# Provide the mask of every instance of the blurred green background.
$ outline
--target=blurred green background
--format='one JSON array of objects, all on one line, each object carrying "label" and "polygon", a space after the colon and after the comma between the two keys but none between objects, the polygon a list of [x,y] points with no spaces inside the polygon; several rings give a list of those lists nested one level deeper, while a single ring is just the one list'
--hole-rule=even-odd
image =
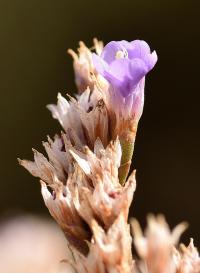
[{"label": "blurred green background", "polygon": [[199,93],[200,33],[199,29],[200,5],[198,1],[151,1],[143,0],[103,1],[31,0],[0,0],[0,105],[1,113],[0,117],[1,131],[0,139],[1,149],[0,165],[1,169],[1,181],[0,210],[1,216],[11,213],[20,212],[47,213],[40,194],[40,186],[37,179],[30,176],[25,170],[18,166],[16,157],[32,159],[31,147],[43,151],[41,141],[46,139],[47,134],[52,136],[61,129],[52,118],[45,105],[56,101],[57,92],[66,93],[73,93],[75,89],[71,58],[66,53],[67,48],[77,49],[79,39],[84,41],[91,47],[93,36],[102,39],[106,43],[111,40],[125,40],[144,39],[149,43],[152,49],[156,50],[159,57],[158,63],[147,79],[146,86],[146,97],[144,113],[140,123],[136,144],[136,151],[133,165],[137,170],[137,188],[130,216],[136,216],[144,225],[147,212],[164,213],[171,226],[185,220],[191,224],[183,239],[187,242],[192,235],[200,246],[199,232],[200,228],[199,209],[200,183],[200,147],[199,142],[200,136],[199,109],[200,91]]}]

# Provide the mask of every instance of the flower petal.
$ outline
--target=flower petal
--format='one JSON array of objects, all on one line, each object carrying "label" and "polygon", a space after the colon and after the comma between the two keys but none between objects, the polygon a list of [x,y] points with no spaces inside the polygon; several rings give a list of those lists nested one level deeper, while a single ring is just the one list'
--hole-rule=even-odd
[{"label": "flower petal", "polygon": [[148,57],[148,59],[146,61],[146,65],[148,66],[149,70],[150,71],[155,65],[158,59],[158,57],[156,51],[153,51]]},{"label": "flower petal", "polygon": [[128,59],[117,59],[111,63],[109,68],[109,72],[108,73],[114,77],[121,81],[123,81],[125,77],[130,77],[129,72],[129,68],[130,60]]},{"label": "flower petal", "polygon": [[129,58],[131,59],[138,58],[143,60],[146,64],[149,70],[147,71],[149,71],[153,68],[157,61],[157,55],[155,51],[154,51],[151,53],[149,45],[144,41],[142,40],[135,40],[130,43],[132,46],[132,48],[128,50]]},{"label": "flower petal", "polygon": [[105,60],[108,64],[110,64],[116,59],[116,55],[117,51],[123,50],[125,49],[119,42],[113,41],[109,43],[105,46],[101,55],[101,58]]},{"label": "flower petal", "polygon": [[150,48],[148,44],[145,41],[141,40],[135,40],[131,42],[130,41],[131,46],[131,50],[129,52],[129,58],[142,58],[146,55],[150,54],[151,52],[150,53]]},{"label": "flower petal", "polygon": [[131,85],[133,86],[137,85],[142,78],[148,73],[148,69],[146,65],[143,60],[136,58],[132,60],[131,61],[129,65],[129,72],[131,76]]}]

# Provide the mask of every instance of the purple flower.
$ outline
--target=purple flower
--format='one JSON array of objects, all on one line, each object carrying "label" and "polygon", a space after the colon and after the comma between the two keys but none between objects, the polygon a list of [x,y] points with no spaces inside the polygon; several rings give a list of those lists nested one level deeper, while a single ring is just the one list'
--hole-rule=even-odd
[{"label": "purple flower", "polygon": [[139,40],[135,40],[130,42],[124,41],[113,41],[107,44],[104,48],[100,56],[93,54],[93,59],[94,65],[98,73],[102,75],[110,84],[114,89],[115,91],[119,91],[121,95],[125,98],[134,93],[138,85],[145,76],[154,66],[157,61],[157,55],[155,51],[151,53],[150,49],[148,45],[145,41]]}]

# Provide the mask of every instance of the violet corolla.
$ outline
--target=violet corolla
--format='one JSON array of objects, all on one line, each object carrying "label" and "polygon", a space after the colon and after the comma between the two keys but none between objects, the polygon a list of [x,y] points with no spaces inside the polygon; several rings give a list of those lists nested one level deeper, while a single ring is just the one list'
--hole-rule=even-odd
[{"label": "violet corolla", "polygon": [[[131,99],[133,102],[133,109],[134,114],[140,117],[142,113],[143,104],[144,92],[145,75],[154,67],[157,61],[157,55],[155,51],[151,53],[150,49],[148,45],[145,41],[137,40],[131,41],[133,42],[121,41],[117,42],[113,41],[107,44],[104,48],[100,56],[94,53],[93,58],[94,65],[98,73],[102,75],[111,85],[111,92],[115,93],[114,95],[120,97],[118,98],[126,100]],[[116,108],[120,105],[115,105]]]}]

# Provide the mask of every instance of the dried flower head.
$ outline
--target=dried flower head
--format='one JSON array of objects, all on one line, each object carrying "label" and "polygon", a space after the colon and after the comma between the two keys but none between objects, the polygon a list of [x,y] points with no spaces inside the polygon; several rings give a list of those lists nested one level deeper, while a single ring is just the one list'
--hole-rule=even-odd
[{"label": "dried flower head", "polygon": [[[59,150],[55,143],[62,144],[61,138],[59,143],[58,136],[54,142],[44,143],[45,148],[49,157],[49,162],[40,152],[34,151],[34,156],[35,162],[24,160],[20,160],[20,164],[24,166],[33,175],[41,179],[42,193],[45,203],[51,214],[59,224],[63,230],[68,240],[72,244],[83,253],[86,254],[88,250],[85,240],[90,240],[91,232],[90,232],[92,220],[95,219],[107,230],[113,223],[119,213],[123,214],[125,220],[127,220],[129,208],[132,200],[136,185],[135,180],[135,172],[130,176],[125,187],[121,186],[118,179],[118,169],[120,165],[121,157],[121,149],[119,140],[109,144],[105,150],[103,145],[98,138],[94,145],[94,152],[85,147],[84,151],[80,152],[71,146],[67,147],[67,152]],[[68,154],[72,155],[71,162],[68,160]],[[64,143],[67,140],[63,134],[63,136]],[[50,187],[51,191],[47,188]]]},{"label": "dried flower head", "polygon": [[[136,219],[132,222],[135,247],[140,257],[139,261],[133,259],[131,252],[131,238],[128,222],[128,215],[130,206],[136,186],[135,177],[135,171],[128,177],[134,146],[138,123],[143,110],[145,76],[153,68],[157,61],[156,51],[151,52],[147,42],[137,40],[130,43],[126,41],[110,42],[103,49],[103,44],[95,39],[93,49],[88,49],[82,41],[77,55],[74,51],[68,50],[74,60],[75,79],[79,92],[75,99],[69,96],[69,101],[59,94],[57,105],[52,104],[48,106],[54,118],[59,121],[64,130],[60,135],[56,135],[53,140],[49,137],[43,144],[48,157],[34,150],[34,161],[19,160],[20,164],[26,168],[31,174],[41,179],[41,189],[44,201],[50,213],[62,229],[68,241],[69,251],[65,260],[62,264],[65,273],[140,273],[199,273],[199,255],[192,242],[187,248],[182,246],[180,251],[175,248],[181,234],[185,228],[185,224],[179,225],[171,232],[165,220],[162,216],[148,218],[148,225],[144,236]],[[95,48],[96,54],[91,53]]]},{"label": "dried flower head", "polygon": [[[134,242],[135,247],[141,259],[141,264],[139,265],[142,269],[142,272],[157,273],[176,273],[176,266],[173,258],[174,248],[177,244],[179,240],[180,236],[186,228],[187,226],[184,222],[175,227],[173,231],[171,232],[167,223],[162,215],[156,216],[150,215],[148,218],[148,223],[147,228],[144,236],[138,222],[134,219],[132,223]],[[146,271],[144,270],[146,266]]]}]

